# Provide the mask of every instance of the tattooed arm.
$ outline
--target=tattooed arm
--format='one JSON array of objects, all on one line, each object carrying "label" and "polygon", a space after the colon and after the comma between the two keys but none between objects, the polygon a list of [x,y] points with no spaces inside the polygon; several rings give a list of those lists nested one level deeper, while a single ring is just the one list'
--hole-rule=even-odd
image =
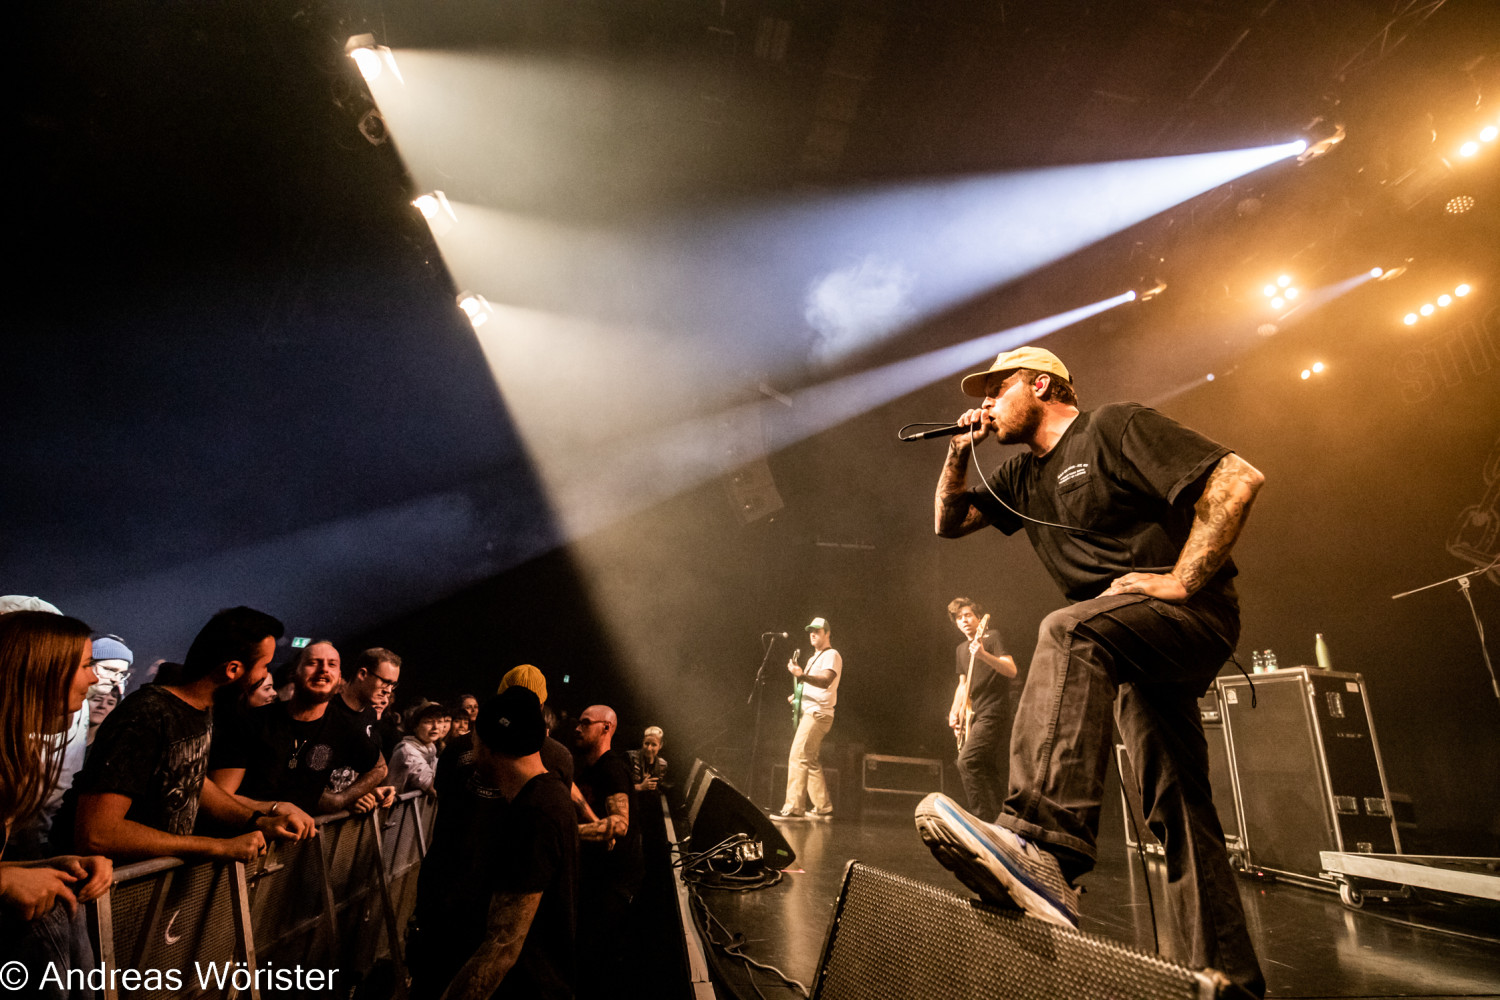
[{"label": "tattooed arm", "polygon": [[[988,524],[987,518],[972,502],[966,483],[966,471],[973,442],[970,434],[962,434],[954,437],[950,443],[936,489],[935,500],[935,533],[942,537],[956,538],[976,531]],[[985,436],[981,427],[972,436],[981,440]]]},{"label": "tattooed arm", "polygon": [[580,824],[579,829],[579,838],[584,841],[602,841],[612,846],[615,840],[626,835],[629,829],[629,796],[625,793],[616,793],[608,796],[606,801],[607,811],[605,816],[593,822]]},{"label": "tattooed arm", "polygon": [[485,1000],[497,989],[517,961],[541,900],[542,893],[517,894],[497,892],[491,898],[485,940],[459,971],[443,994],[443,1000]]},{"label": "tattooed arm", "polygon": [[1264,481],[1264,475],[1235,454],[1229,453],[1212,468],[1195,507],[1195,514],[1188,538],[1171,574],[1129,573],[1115,580],[1104,594],[1141,593],[1167,601],[1182,602],[1203,587],[1225,563],[1241,531],[1254,498]]}]

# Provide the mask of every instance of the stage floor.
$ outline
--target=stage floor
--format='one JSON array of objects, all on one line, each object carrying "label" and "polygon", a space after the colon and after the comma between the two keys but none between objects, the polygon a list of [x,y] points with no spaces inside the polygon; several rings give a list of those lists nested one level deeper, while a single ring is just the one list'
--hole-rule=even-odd
[{"label": "stage floor", "polygon": [[[1368,901],[1362,910],[1346,909],[1335,893],[1241,875],[1240,893],[1272,998],[1459,997],[1500,996],[1500,906]],[[882,795],[885,805],[866,808],[861,818],[779,824],[798,857],[779,885],[742,894],[708,889],[701,894],[711,912],[731,931],[744,935],[744,952],[810,987],[847,862],[852,859],[968,896],[967,890],[931,857],[911,822],[915,798]],[[1150,916],[1141,867],[1124,843],[1122,814],[1117,792],[1101,823],[1101,850],[1097,868],[1084,880],[1081,929],[1154,951]],[[1164,865],[1152,859],[1150,878],[1159,920],[1163,920]],[[791,997],[797,994],[763,972],[754,981],[765,997]]]}]

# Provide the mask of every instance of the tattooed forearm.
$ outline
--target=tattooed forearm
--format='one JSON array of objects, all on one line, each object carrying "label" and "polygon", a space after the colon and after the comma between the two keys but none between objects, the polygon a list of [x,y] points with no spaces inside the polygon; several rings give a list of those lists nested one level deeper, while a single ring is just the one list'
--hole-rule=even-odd
[{"label": "tattooed forearm", "polygon": [[1186,542],[1172,573],[1182,583],[1188,594],[1193,594],[1203,587],[1225,563],[1246,519],[1253,500],[1264,481],[1264,475],[1232,452],[1223,458],[1213,469],[1195,506],[1195,517]]},{"label": "tattooed forearm", "polygon": [[955,439],[948,449],[935,494],[935,533],[943,537],[958,537],[972,532],[986,525],[987,521],[981,511],[972,505],[966,485],[966,472],[970,447],[959,443],[959,439]]},{"label": "tattooed forearm", "polygon": [[443,1000],[484,1000],[497,989],[517,960],[540,903],[541,893],[527,894],[497,893],[492,896],[488,917],[485,940],[457,974],[443,995]]}]

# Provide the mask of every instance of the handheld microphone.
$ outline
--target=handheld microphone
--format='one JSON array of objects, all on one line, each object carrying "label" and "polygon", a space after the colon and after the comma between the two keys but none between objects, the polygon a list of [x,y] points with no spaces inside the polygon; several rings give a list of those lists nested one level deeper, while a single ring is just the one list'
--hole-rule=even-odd
[{"label": "handheld microphone", "polygon": [[898,440],[906,442],[917,441],[954,436],[958,434],[967,432],[971,429],[971,425],[966,425],[954,423],[937,427],[924,431],[907,435],[898,435]]}]

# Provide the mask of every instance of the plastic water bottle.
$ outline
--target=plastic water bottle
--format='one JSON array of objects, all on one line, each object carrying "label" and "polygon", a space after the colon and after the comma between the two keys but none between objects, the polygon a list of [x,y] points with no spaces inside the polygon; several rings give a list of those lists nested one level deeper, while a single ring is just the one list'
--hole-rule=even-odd
[{"label": "plastic water bottle", "polygon": [[1264,660],[1261,651],[1252,651],[1252,672],[1255,674],[1262,674],[1265,670]]},{"label": "plastic water bottle", "polygon": [[1273,672],[1279,669],[1279,664],[1276,656],[1273,650],[1268,649],[1263,652],[1266,672]]},{"label": "plastic water bottle", "polygon": [[1322,669],[1331,670],[1332,666],[1330,654],[1323,633],[1315,633],[1315,657],[1317,666]]}]

